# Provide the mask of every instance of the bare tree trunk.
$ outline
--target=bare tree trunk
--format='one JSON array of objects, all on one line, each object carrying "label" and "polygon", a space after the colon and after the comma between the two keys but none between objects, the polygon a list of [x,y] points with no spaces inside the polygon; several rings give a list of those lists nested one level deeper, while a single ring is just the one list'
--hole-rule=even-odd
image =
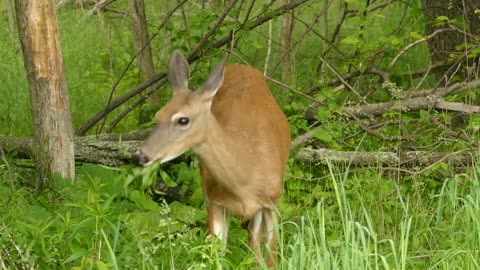
[{"label": "bare tree trunk", "polygon": [[[155,74],[155,70],[152,57],[152,53],[150,44],[148,43],[149,37],[146,17],[145,13],[144,0],[129,0],[129,7],[131,19],[131,24],[133,36],[133,40],[135,52],[137,55],[137,65],[141,74],[147,79],[151,77]],[[148,101],[157,104],[159,101],[159,96],[154,94],[149,97]]]},{"label": "bare tree trunk", "polygon": [[[282,17],[281,40],[281,52],[283,65],[281,77],[282,81],[286,81],[291,73],[292,72],[291,49],[291,42],[294,28],[293,11],[288,12],[290,13],[285,13]],[[281,0],[281,6],[289,4],[292,0]]]},{"label": "bare tree trunk", "polygon": [[[465,31],[470,34],[475,35],[480,35],[480,16],[474,12],[480,8],[480,4],[476,1],[452,0],[422,0],[422,7],[423,13],[426,19],[426,35],[431,34],[436,30],[447,26],[440,26],[432,23],[438,16],[446,16],[450,19],[455,19],[460,17],[464,17]],[[466,42],[472,44],[472,39],[469,35],[464,35],[458,32],[446,31],[436,35],[427,41],[430,52],[432,64],[450,61],[450,54],[458,54],[459,52],[455,47]],[[475,62],[478,62],[478,58],[473,58],[462,62],[463,67],[458,70],[449,66],[436,70],[435,73],[437,80],[442,81],[442,86],[446,85],[453,74],[457,75],[466,80],[477,79],[468,72]]]},{"label": "bare tree trunk", "polygon": [[30,90],[31,109],[34,127],[36,164],[39,175],[38,190],[42,185],[44,180],[48,179],[53,173],[59,173],[64,177],[73,179],[75,175],[73,133],[70,109],[61,48],[58,35],[58,30],[55,11],[55,5],[53,0],[16,0],[16,12],[19,36],[24,57],[24,63]]},{"label": "bare tree trunk", "polygon": [[[478,36],[480,33],[480,17],[476,12],[480,7],[479,1],[451,0],[422,0],[422,7],[423,13],[426,19],[426,35],[430,34],[440,28],[449,27],[445,25],[440,25],[431,23],[439,16],[446,16],[450,19],[463,18],[463,27],[466,33],[447,31],[440,33],[427,41],[430,52],[431,60],[433,65],[443,63],[451,63],[434,71],[440,86],[445,86],[457,81],[452,80],[454,77],[461,81],[470,81],[478,79],[480,75],[480,64],[479,57],[469,58],[464,56],[468,55],[467,47],[462,51],[457,50],[457,46],[467,43],[470,44],[474,43],[471,36]],[[453,116],[450,126],[453,128],[463,128],[469,123],[464,115],[460,113]],[[480,105],[480,95],[475,99],[470,102],[475,105]],[[460,61],[451,61],[451,55],[457,55],[458,59],[465,58]]]}]

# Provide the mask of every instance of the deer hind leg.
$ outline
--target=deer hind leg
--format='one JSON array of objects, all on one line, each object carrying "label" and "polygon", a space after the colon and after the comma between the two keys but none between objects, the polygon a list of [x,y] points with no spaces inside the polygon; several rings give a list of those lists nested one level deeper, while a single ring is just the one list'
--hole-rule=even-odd
[{"label": "deer hind leg", "polygon": [[[267,208],[260,209],[249,222],[248,228],[249,236],[249,246],[254,253],[260,264],[263,260],[265,258],[267,267],[275,267],[277,262],[276,245],[275,222],[275,218],[277,223],[279,218],[278,213],[274,210]],[[265,253],[265,257],[262,256],[261,248],[262,240],[266,241]]]},{"label": "deer hind leg", "polygon": [[229,223],[228,214],[227,210],[223,207],[220,206],[213,203],[210,203],[208,207],[208,223],[209,233],[216,236],[220,240],[222,245],[222,249],[221,252],[223,256],[226,249],[228,234]]},{"label": "deer hind leg", "polygon": [[250,248],[254,253],[259,262],[262,260],[261,250],[262,236],[262,228],[263,230],[262,221],[263,217],[262,214],[262,210],[259,210],[253,217],[249,222],[248,227],[248,244]]},{"label": "deer hind leg", "polygon": [[277,244],[275,228],[275,223],[279,223],[279,215],[275,209],[264,208],[262,212],[263,216],[263,222],[265,234],[266,249],[265,252],[266,263],[268,267],[272,267],[276,266],[277,261],[276,244]]}]

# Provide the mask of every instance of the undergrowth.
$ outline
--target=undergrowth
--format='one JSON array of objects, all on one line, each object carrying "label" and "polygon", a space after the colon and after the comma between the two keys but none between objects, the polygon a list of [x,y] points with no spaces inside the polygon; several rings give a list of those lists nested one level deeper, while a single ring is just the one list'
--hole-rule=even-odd
[{"label": "undergrowth", "polygon": [[[232,219],[227,249],[224,256],[206,231],[206,210],[200,187],[197,162],[177,164],[165,172],[156,165],[143,170],[129,166],[114,168],[86,164],[78,167],[75,182],[55,176],[39,195],[32,188],[35,177],[28,169],[16,166],[17,160],[3,158],[0,162],[0,266],[6,269],[256,269],[255,259],[247,245],[247,233],[242,229],[240,220]],[[316,165],[299,165],[291,159],[279,208],[283,218],[276,227],[278,238],[279,269],[480,269],[480,192],[478,180],[479,164],[458,173],[441,162],[427,170],[408,172],[394,168],[356,168],[338,164]],[[57,14],[75,130],[106,105],[113,85],[129,62],[133,53],[128,20],[118,16],[104,17],[86,16],[84,11],[71,8]],[[337,150],[374,151],[400,148],[399,144],[391,144],[372,136],[364,140],[364,134],[353,121],[347,121],[337,110],[352,94],[327,85],[332,75],[327,71],[318,72],[318,47],[322,41],[317,37],[301,37],[307,26],[299,23],[295,35],[304,42],[294,60],[295,68],[287,83],[301,91],[318,84],[322,89],[313,95],[324,102],[315,117],[318,127],[314,137],[328,148]],[[352,65],[361,67],[373,59],[386,62],[419,36],[423,29],[419,3],[413,2],[407,17],[412,23],[401,29],[397,25],[406,18],[398,12],[398,2],[377,16],[345,22],[346,30],[339,33],[339,48],[324,56],[328,59],[333,56],[340,72],[351,71]],[[32,128],[28,100],[28,87],[17,40],[4,39],[0,44],[3,59],[0,63],[0,135],[32,136]],[[212,14],[191,7],[190,19],[197,27],[190,33],[183,29],[183,17],[174,16],[162,38],[153,40],[158,71],[163,71],[170,51],[175,46],[187,52],[216,19]],[[270,85],[289,120],[294,138],[312,129],[312,123],[305,119],[303,112],[308,102],[291,93],[286,94],[275,84]],[[251,65],[263,67],[268,47],[266,26],[255,32],[243,33],[231,62],[242,62],[236,55],[246,56]],[[423,43],[407,52],[393,68],[393,75],[424,67],[429,60],[427,46]],[[153,200],[161,197],[151,189],[158,174],[171,185],[179,185],[192,190],[192,196],[181,201]],[[429,128],[412,137],[419,146],[430,145],[432,141],[443,141],[446,150],[462,149],[465,145],[443,137],[441,130]],[[400,111],[384,114],[383,120],[414,123],[411,129],[429,125],[429,115],[424,111],[408,114]],[[112,96],[117,97],[143,81],[136,68],[130,68]],[[164,16],[163,3],[150,0],[147,11],[154,30]],[[192,74],[192,85],[198,84],[208,72],[210,61],[198,61]],[[136,111],[127,117],[115,131],[119,132],[140,128]],[[399,91],[410,85],[420,85],[417,79],[392,76]],[[301,20],[308,22],[320,8],[309,6],[302,10]],[[382,131],[389,136],[403,135],[394,124]],[[353,86],[358,90],[370,90],[370,84],[359,81]],[[383,100],[385,92],[375,91],[372,101]],[[269,75],[276,79],[281,70],[272,67]],[[109,116],[108,123],[128,105],[123,106]],[[341,50],[355,53],[340,59]],[[1,37],[9,35],[4,28],[0,28]],[[349,1],[351,5],[365,5],[360,1]],[[429,77],[421,84],[435,84]],[[337,22],[335,16],[328,16],[331,24]],[[278,32],[280,25],[275,23],[273,32]],[[438,117],[449,118],[438,112]],[[382,51],[380,60],[375,56]],[[335,138],[350,138],[342,141]]]},{"label": "undergrowth", "polygon": [[[246,245],[247,234],[241,227],[241,221],[233,218],[226,255],[221,257],[221,249],[206,232],[206,210],[203,204],[192,206],[187,202],[154,202],[149,187],[158,167],[144,171],[133,167],[113,168],[86,164],[79,168],[75,182],[59,178],[55,179],[54,186],[35,197],[28,186],[22,185],[25,180],[19,170],[4,160],[0,168],[0,218],[1,260],[5,269],[137,269],[253,269],[257,266],[254,257]],[[303,181],[311,187],[296,192],[307,198],[312,191],[327,195],[315,201],[293,198],[289,189],[283,197],[280,208],[283,218],[276,228],[280,236],[278,241],[279,269],[479,269],[480,223],[480,192],[477,173],[480,166],[433,185],[412,183],[425,179],[389,178],[384,171],[373,169],[356,171],[344,166],[329,165],[325,168],[326,178],[314,182],[291,178],[287,179],[286,185]],[[191,174],[197,173],[197,168],[191,168]],[[412,181],[400,185],[399,181]]]}]

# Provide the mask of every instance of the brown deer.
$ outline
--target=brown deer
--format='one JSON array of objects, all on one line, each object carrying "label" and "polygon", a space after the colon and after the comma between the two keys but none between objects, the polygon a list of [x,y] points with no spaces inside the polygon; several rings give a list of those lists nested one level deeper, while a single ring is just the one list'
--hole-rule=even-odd
[{"label": "brown deer", "polygon": [[139,164],[146,166],[156,161],[166,162],[180,155],[190,149],[199,156],[202,186],[208,208],[208,224],[209,232],[217,236],[222,242],[225,249],[228,231],[227,214],[231,213],[248,221],[249,245],[258,259],[262,261],[261,246],[263,235],[267,246],[266,263],[268,267],[276,265],[276,237],[274,228],[275,220],[279,220],[277,205],[283,189],[283,179],[290,147],[290,129],[286,118],[273,97],[260,71],[247,65],[233,64],[225,67],[225,59],[215,68],[201,88],[193,92],[188,88],[189,68],[187,61],[179,51],[174,51],[169,64],[168,78],[173,88],[173,98],[156,113],[157,126],[136,155]]}]

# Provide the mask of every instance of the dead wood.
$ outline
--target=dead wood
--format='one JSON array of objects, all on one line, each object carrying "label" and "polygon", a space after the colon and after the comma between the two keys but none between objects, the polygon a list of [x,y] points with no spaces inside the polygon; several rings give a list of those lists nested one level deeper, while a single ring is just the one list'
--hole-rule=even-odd
[{"label": "dead wood", "polygon": [[[292,155],[297,162],[308,164],[323,165],[328,161],[335,163],[349,163],[356,166],[387,166],[394,167],[398,166],[407,167],[428,166],[440,162],[444,162],[455,167],[463,167],[471,165],[474,159],[475,151],[445,152],[407,151],[398,153],[382,151],[374,152],[362,152],[340,151],[331,150],[322,148],[318,149],[306,148],[293,151]],[[93,136],[77,137],[75,140],[75,158],[76,162],[82,162],[100,164],[111,166],[119,166],[132,163],[131,156],[142,143],[150,133],[152,129],[135,131],[119,134],[106,134],[98,136],[92,135]],[[5,152],[17,158],[25,158],[30,159],[34,150],[33,140],[29,138],[7,137],[0,137],[0,147]]]},{"label": "dead wood", "polygon": [[305,164],[324,165],[328,162],[348,164],[355,166],[374,167],[401,167],[405,168],[424,167],[431,166],[440,162],[444,162],[455,167],[464,167],[472,165],[475,155],[474,151],[444,152],[411,151],[399,152],[385,152],[381,151],[377,152],[337,151],[326,149],[319,149],[303,148],[294,153],[294,159],[298,162]]},{"label": "dead wood", "polygon": [[[371,104],[351,106],[346,106],[339,109],[340,112],[344,112],[348,116],[355,118],[370,118],[375,116],[379,116],[385,113],[393,111],[401,111],[405,112],[410,111],[418,111],[424,109],[434,109],[459,112],[469,114],[480,112],[480,106],[475,106],[462,103],[445,101],[443,98],[449,95],[465,92],[476,88],[480,86],[480,80],[474,80],[476,81],[458,83],[447,87],[441,87],[423,90],[411,91],[403,91],[397,94],[397,100],[386,102]],[[314,120],[318,109],[319,103],[315,103],[305,110],[305,117],[309,120]]]},{"label": "dead wood", "polygon": [[[96,135],[81,137],[76,137],[74,142],[75,162],[82,162],[100,164],[115,167],[131,163],[131,154],[133,154],[152,130],[142,130],[119,134],[107,134],[96,136]],[[35,150],[33,139],[29,138],[23,138],[7,136],[0,138],[0,147],[5,153],[9,153],[18,158],[31,159]]]}]

